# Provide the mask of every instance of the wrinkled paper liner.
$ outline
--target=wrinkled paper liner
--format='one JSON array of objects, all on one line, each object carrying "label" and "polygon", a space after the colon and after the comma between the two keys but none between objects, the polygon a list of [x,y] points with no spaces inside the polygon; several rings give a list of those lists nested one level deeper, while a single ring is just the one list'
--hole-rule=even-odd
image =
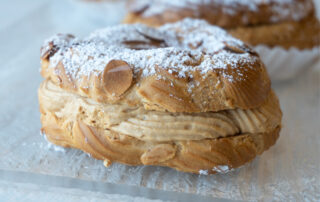
[{"label": "wrinkled paper liner", "polygon": [[265,65],[268,71],[272,81],[282,81],[291,79],[297,76],[304,71],[308,70],[314,63],[320,59],[320,46],[315,47],[311,49],[300,50],[296,48],[291,48],[286,50],[281,47],[275,47],[271,48],[263,45],[259,45],[254,47],[255,51],[257,51]]}]

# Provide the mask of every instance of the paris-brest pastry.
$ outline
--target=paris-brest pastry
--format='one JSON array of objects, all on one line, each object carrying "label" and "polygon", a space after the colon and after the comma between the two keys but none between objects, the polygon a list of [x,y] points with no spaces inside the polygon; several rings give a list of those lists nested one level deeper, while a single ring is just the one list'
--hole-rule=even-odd
[{"label": "paris-brest pastry", "polygon": [[83,40],[70,35],[57,35],[46,40],[41,49],[41,74],[45,80],[40,84],[39,93],[42,131],[50,142],[60,146],[76,148],[88,153],[95,158],[103,160],[106,167],[114,161],[130,165],[153,165],[170,167],[180,171],[207,174],[232,170],[252,160],[273,145],[279,137],[282,115],[277,97],[271,88],[268,74],[258,55],[246,45],[223,30],[200,20],[186,19],[176,23],[153,28],[142,25],[120,25],[95,31]]}]

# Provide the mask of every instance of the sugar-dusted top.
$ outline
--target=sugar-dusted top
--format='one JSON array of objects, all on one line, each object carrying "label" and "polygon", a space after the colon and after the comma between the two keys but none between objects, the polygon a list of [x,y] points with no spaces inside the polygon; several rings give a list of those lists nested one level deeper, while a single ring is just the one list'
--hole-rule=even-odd
[{"label": "sugar-dusted top", "polygon": [[216,12],[215,8],[219,8],[219,11],[228,15],[238,15],[245,20],[250,17],[254,17],[253,13],[259,14],[263,8],[270,7],[270,16],[264,16],[269,18],[273,22],[277,22],[289,19],[296,20],[300,20],[307,16],[313,8],[312,0],[132,0],[133,3],[129,7],[132,12],[139,12],[144,17],[148,17],[157,15],[161,14],[167,10],[173,10],[190,9],[194,11],[196,16],[201,17],[201,9],[198,8],[198,6],[204,6],[210,9],[212,8],[212,12]]},{"label": "sugar-dusted top", "polygon": [[[69,35],[57,35],[52,37],[45,42],[42,48],[42,58],[47,54],[50,49],[49,67],[56,67],[59,62],[63,64],[65,71],[71,78],[76,79],[93,74],[100,74],[111,60],[122,60],[128,63],[133,69],[135,75],[139,74],[145,76],[156,74],[158,68],[166,69],[170,73],[175,72],[180,77],[184,77],[190,73],[196,71],[204,75],[209,71],[214,69],[239,68],[243,66],[250,67],[250,65],[260,61],[256,55],[245,45],[240,41],[232,37],[225,31],[220,28],[211,25],[201,20],[186,19],[180,22],[165,25],[157,29],[138,24],[134,25],[120,25],[95,31],[87,37],[82,40]],[[229,75],[225,75],[231,80],[234,79]]]}]

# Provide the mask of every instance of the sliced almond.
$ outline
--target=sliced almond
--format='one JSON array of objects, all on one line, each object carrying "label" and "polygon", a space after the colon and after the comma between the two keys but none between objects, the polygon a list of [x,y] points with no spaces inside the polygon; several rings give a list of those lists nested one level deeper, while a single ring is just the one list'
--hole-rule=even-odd
[{"label": "sliced almond", "polygon": [[102,75],[103,82],[104,88],[110,95],[115,96],[119,96],[123,94],[131,85],[133,78],[133,74],[131,66],[125,62],[120,60],[111,60],[107,65]]},{"label": "sliced almond", "polygon": [[225,42],[224,41],[225,46],[224,49],[231,52],[241,54],[245,53],[249,53],[249,54],[257,56],[258,54],[247,45],[245,44],[241,45],[243,46],[236,45],[232,45]]},{"label": "sliced almond", "polygon": [[164,38],[165,38],[164,34],[158,30],[153,28],[149,28],[151,27],[144,29],[146,28],[141,27],[137,27],[136,30],[137,32],[146,38],[152,41],[157,41],[155,42],[161,43],[165,42]]},{"label": "sliced almond", "polygon": [[141,157],[141,160],[143,164],[147,165],[151,165],[164,162],[171,159],[175,156],[176,151],[176,147],[174,145],[168,144],[159,144],[145,152]]},{"label": "sliced almond", "polygon": [[125,44],[128,48],[132,49],[137,50],[149,49],[159,47],[159,44],[155,44],[154,46],[154,44],[150,42],[150,43],[145,41],[131,40],[129,41],[124,41],[123,44]]},{"label": "sliced almond", "polygon": [[224,49],[234,53],[242,54],[247,52],[246,51],[242,49],[242,47],[235,45],[231,45],[227,43],[223,43],[225,44],[225,48]]},{"label": "sliced almond", "polygon": [[40,51],[41,59],[43,59],[45,60],[49,58],[55,54],[59,49],[62,43],[62,42],[66,43],[69,42],[75,38],[73,35],[69,34],[57,34],[55,37],[56,40],[60,41],[61,44],[55,44],[55,43],[54,39],[51,40],[46,42],[41,48]]},{"label": "sliced almond", "polygon": [[52,53],[52,52],[56,52],[53,50],[54,46],[52,41],[48,42],[50,43],[45,44],[45,46],[42,46],[40,50],[41,58],[44,59],[48,59],[49,57]]}]

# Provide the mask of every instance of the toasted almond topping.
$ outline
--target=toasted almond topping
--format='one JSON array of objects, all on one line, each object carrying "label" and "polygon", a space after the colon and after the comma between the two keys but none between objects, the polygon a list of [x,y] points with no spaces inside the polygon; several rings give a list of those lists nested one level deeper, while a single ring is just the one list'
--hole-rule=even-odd
[{"label": "toasted almond topping", "polygon": [[223,43],[225,44],[225,48],[224,49],[234,53],[243,54],[247,52],[245,51],[244,48],[238,46],[234,46],[227,43]]},{"label": "toasted almond topping", "polygon": [[155,163],[159,163],[164,162],[174,157],[176,152],[176,148],[174,145],[168,144],[160,144],[156,146],[152,148],[151,148],[147,151],[141,156],[141,161],[144,163],[142,164],[150,165]]},{"label": "toasted almond topping", "polygon": [[42,59],[47,59],[52,56],[62,47],[66,46],[75,38],[73,35],[69,34],[57,34],[57,35],[50,38],[46,40],[40,50],[40,54]]},{"label": "toasted almond topping", "polygon": [[102,75],[104,88],[107,92],[113,96],[117,96],[117,97],[123,94],[131,85],[133,78],[132,67],[125,62],[121,60],[111,60],[107,65]]}]

